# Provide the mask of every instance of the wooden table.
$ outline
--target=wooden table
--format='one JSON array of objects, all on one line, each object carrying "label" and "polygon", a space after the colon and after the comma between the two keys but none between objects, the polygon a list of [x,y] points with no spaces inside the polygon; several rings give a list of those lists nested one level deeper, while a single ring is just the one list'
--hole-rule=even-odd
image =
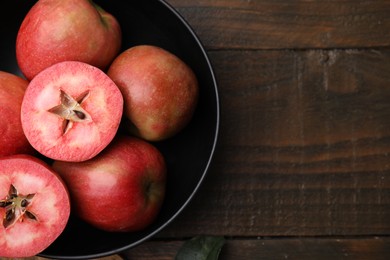
[{"label": "wooden table", "polygon": [[184,213],[156,238],[123,254],[130,259],[172,259],[183,242],[197,235],[220,235],[228,239],[219,257],[224,260],[279,259],[390,259],[390,1],[278,0],[168,0],[191,25],[200,38],[208,52],[218,80],[221,104],[221,122],[219,142],[213,166],[198,194]]},{"label": "wooden table", "polygon": [[324,0],[168,0],[192,26],[206,48],[218,79],[221,104],[221,120],[219,141],[213,165],[199,192],[186,210],[154,239],[126,252],[122,256],[129,259],[167,260],[172,259],[182,244],[190,238],[199,235],[223,235],[227,240],[219,258],[223,260],[283,259],[390,259],[390,1]]}]

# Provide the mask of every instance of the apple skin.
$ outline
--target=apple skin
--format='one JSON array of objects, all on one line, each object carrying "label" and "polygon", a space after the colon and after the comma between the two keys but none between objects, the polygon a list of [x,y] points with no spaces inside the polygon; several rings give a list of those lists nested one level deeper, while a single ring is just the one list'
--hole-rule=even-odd
[{"label": "apple skin", "polygon": [[60,61],[73,60],[88,63],[101,69],[105,69],[120,51],[121,43],[121,31],[120,26],[116,18],[89,0],[39,0],[30,10],[25,17],[17,34],[16,47],[16,56],[18,64],[25,77],[30,80],[37,74],[44,69]]},{"label": "apple skin", "polygon": [[139,138],[127,136],[118,136],[115,140],[99,155],[88,161],[77,163],[58,161],[53,162],[53,168],[64,180],[69,190],[75,213],[86,222],[99,229],[112,232],[129,232],[142,230],[153,222],[160,210],[165,195],[166,165],[162,154],[151,144]]},{"label": "apple skin", "polygon": [[22,78],[8,72],[0,71],[0,114],[2,119],[0,122],[0,156],[5,156],[23,153],[26,154],[35,154],[35,151],[29,143],[24,134],[20,118],[21,116],[21,106],[24,94],[29,82]]},{"label": "apple skin", "polygon": [[182,130],[191,120],[197,104],[199,92],[197,79],[191,68],[175,55],[157,46],[145,45],[139,45],[128,49],[121,53],[117,57],[110,66],[107,73],[120,89],[124,98],[124,115],[127,120],[127,127],[131,134],[149,141],[160,141],[172,137]]}]

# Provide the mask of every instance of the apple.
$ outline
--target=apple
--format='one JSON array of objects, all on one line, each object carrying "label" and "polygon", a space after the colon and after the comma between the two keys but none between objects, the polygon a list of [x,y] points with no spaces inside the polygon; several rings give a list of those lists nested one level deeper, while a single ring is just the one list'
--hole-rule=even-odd
[{"label": "apple", "polygon": [[163,156],[155,146],[139,138],[127,136],[118,136],[102,153],[90,160],[76,163],[57,161],[53,162],[53,167],[60,175],[65,182],[69,190],[75,213],[83,220],[99,229],[112,232],[125,232],[138,231],[143,229],[152,223],[158,214],[164,198],[166,177],[166,166]]},{"label": "apple", "polygon": [[22,78],[13,74],[4,71],[0,71],[0,113],[1,117],[0,126],[0,156],[4,156],[22,153],[33,154],[34,150],[29,143],[24,134],[20,119],[20,113],[23,97],[26,89],[29,82]]},{"label": "apple", "polygon": [[55,64],[39,73],[29,84],[25,92],[21,108],[21,120],[24,133],[30,143],[38,152],[51,159],[69,161],[82,161],[87,160],[97,155],[112,141],[118,130],[123,110],[123,98],[120,91],[113,81],[101,70],[86,63],[75,61],[66,61]]},{"label": "apple", "polygon": [[73,60],[85,62],[102,69],[105,69],[119,52],[121,44],[121,31],[119,23],[114,16],[108,13],[90,0],[39,0],[29,11],[25,17],[18,31],[16,43],[16,56],[18,64],[25,77],[30,80],[42,70],[60,61]]},{"label": "apple", "polygon": [[44,162],[32,156],[26,155],[14,155],[0,158],[0,257],[18,258],[31,257],[41,252],[53,243],[66,227],[70,214],[70,200],[67,188],[59,176]]},{"label": "apple", "polygon": [[191,119],[197,104],[199,88],[197,79],[191,68],[175,55],[157,46],[145,45],[140,45],[130,48],[119,54],[110,66],[107,73],[120,89],[124,97],[124,114],[127,127],[132,134],[149,141],[160,141],[171,137],[178,133],[188,124]]}]

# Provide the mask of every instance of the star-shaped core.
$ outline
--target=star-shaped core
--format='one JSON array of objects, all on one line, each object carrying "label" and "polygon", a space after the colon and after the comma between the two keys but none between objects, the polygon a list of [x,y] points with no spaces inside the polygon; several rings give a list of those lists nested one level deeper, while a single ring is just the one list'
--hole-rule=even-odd
[{"label": "star-shaped core", "polygon": [[89,90],[83,92],[80,96],[75,99],[73,98],[62,90],[60,90],[60,99],[61,103],[58,105],[48,110],[50,112],[55,114],[63,119],[63,134],[66,134],[73,125],[74,122],[86,122],[91,121],[91,117],[86,110],[81,107],[82,102],[89,96]]},{"label": "star-shaped core", "polygon": [[11,184],[8,194],[4,200],[0,200],[0,207],[5,209],[5,214],[3,218],[3,227],[6,228],[11,227],[19,219],[23,220],[24,216],[31,220],[37,221],[37,217],[31,212],[27,210],[28,206],[32,203],[33,198],[35,194],[22,195],[18,194],[17,189]]}]

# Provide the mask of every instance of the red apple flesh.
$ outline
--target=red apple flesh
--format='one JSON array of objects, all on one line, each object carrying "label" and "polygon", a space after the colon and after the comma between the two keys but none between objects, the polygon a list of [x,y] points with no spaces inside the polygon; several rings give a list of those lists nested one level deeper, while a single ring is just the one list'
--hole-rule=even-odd
[{"label": "red apple flesh", "polygon": [[0,156],[4,156],[22,153],[29,154],[33,154],[34,150],[26,138],[23,131],[20,119],[20,111],[23,98],[28,82],[28,81],[11,73],[0,71],[0,115],[2,120],[0,122]]},{"label": "red apple flesh", "polygon": [[164,198],[166,175],[166,166],[162,154],[152,145],[141,139],[127,136],[118,136],[102,153],[89,161],[74,163],[55,161],[52,167],[57,171],[67,184],[76,213],[79,217],[97,228],[108,231],[123,232],[137,231],[143,229],[152,223],[158,214]]},{"label": "red apple flesh", "polygon": [[140,45],[128,49],[120,54],[112,63],[107,73],[119,87],[124,97],[124,113],[131,133],[148,141],[160,141],[171,137],[178,133],[188,124],[192,117],[197,103],[198,95],[198,84],[197,79],[192,69],[176,56],[169,52],[156,46]]},{"label": "red apple flesh", "polygon": [[21,118],[23,130],[30,144],[40,153],[51,159],[69,161],[82,161],[87,160],[95,156],[105,148],[113,139],[119,127],[123,110],[123,98],[117,86],[106,74],[99,69],[86,63],[74,61],[65,61],[54,65],[41,72],[29,83],[24,96],[21,108]]},{"label": "red apple flesh", "polygon": [[89,0],[39,0],[30,10],[23,21],[17,35],[16,48],[17,61],[20,68],[26,78],[31,80],[34,76],[44,69],[60,61],[73,60],[85,62],[104,70],[118,53],[121,45],[121,31],[120,26],[116,18]]}]

